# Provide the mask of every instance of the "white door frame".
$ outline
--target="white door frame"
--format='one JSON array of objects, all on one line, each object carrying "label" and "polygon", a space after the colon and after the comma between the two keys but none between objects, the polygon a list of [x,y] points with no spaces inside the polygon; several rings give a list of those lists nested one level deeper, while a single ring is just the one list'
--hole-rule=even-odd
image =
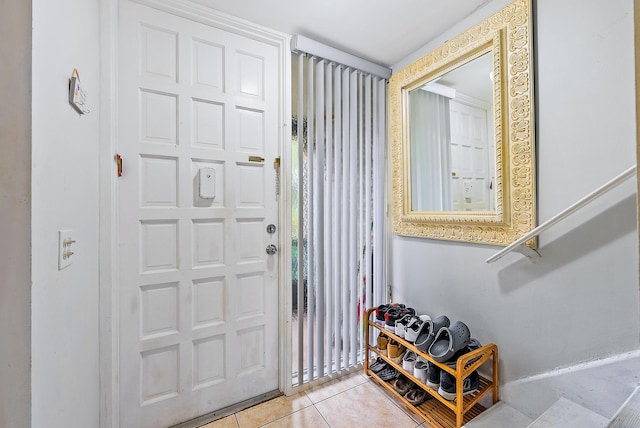
[{"label": "white door frame", "polygon": [[[117,371],[119,364],[118,286],[117,243],[117,179],[115,162],[118,108],[117,92],[118,0],[100,0],[100,49],[101,53],[99,181],[100,219],[99,251],[100,265],[99,294],[100,386],[100,428],[117,428],[119,420],[119,405]],[[279,389],[288,394],[291,390],[291,356],[286,350],[290,349],[291,297],[291,203],[290,171],[291,167],[290,143],[291,139],[291,69],[290,36],[216,11],[184,0],[131,0],[155,9],[269,44],[278,48],[279,80],[278,120],[280,124],[278,150],[281,160],[279,207],[279,303]],[[127,159],[123,166],[126,174]]]}]

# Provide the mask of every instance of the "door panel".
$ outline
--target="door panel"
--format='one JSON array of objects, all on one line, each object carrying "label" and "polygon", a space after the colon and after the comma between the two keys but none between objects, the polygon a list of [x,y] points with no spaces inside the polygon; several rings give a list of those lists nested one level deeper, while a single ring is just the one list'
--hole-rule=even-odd
[{"label": "door panel", "polygon": [[[120,427],[159,427],[172,425],[278,388],[278,288],[277,255],[266,255],[265,246],[279,242],[277,236],[267,234],[266,225],[278,223],[275,170],[270,166],[277,155],[278,138],[277,47],[243,37],[124,0],[120,4],[118,106],[118,151],[124,158],[124,175],[118,180],[119,338]],[[209,179],[214,198],[201,196],[200,184],[203,167]],[[264,158],[263,162],[250,161],[249,156]]]},{"label": "door panel", "polygon": [[452,195],[453,207],[455,211],[484,211],[494,208],[490,202],[491,194],[491,184],[487,127],[487,113],[484,109],[451,100],[450,105],[451,129],[452,177]]}]

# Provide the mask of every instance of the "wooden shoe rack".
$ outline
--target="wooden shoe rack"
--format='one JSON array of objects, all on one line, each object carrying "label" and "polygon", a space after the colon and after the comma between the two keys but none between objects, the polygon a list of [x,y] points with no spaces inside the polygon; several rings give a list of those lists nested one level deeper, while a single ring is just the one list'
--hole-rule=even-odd
[{"label": "wooden shoe rack", "polygon": [[[367,309],[367,320],[366,339],[367,349],[364,366],[366,374],[374,379],[409,408],[434,427],[445,428],[460,428],[486,409],[478,403],[481,398],[491,391],[494,405],[498,400],[498,350],[496,344],[488,344],[459,357],[455,368],[434,361],[427,353],[419,351],[415,346],[378,325],[371,318],[372,312],[375,316],[375,308]],[[452,402],[445,399],[425,384],[403,369],[401,363],[395,363],[386,356],[381,354],[375,345],[371,345],[370,338],[374,329],[383,332],[391,339],[400,343],[410,350],[454,376],[456,380],[456,399]],[[410,403],[393,389],[394,380],[386,382],[382,380],[373,372],[369,369],[371,356],[379,356],[398,371],[427,392],[431,397],[422,404],[415,406]],[[480,375],[480,385],[477,392],[463,396],[462,391],[463,379],[491,359],[491,378]]]}]

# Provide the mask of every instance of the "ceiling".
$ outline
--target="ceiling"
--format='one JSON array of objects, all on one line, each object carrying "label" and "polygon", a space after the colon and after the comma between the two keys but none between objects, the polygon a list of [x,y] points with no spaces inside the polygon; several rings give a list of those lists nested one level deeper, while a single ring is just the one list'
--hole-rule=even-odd
[{"label": "ceiling", "polygon": [[493,65],[493,57],[489,52],[445,74],[437,83],[454,88],[460,93],[477,99],[489,105],[493,103],[493,79],[492,75]]},{"label": "ceiling", "polygon": [[191,0],[191,1],[281,32],[291,35],[299,34],[387,67],[391,66],[418,49],[479,8],[493,0],[401,0],[393,2],[378,0]]}]

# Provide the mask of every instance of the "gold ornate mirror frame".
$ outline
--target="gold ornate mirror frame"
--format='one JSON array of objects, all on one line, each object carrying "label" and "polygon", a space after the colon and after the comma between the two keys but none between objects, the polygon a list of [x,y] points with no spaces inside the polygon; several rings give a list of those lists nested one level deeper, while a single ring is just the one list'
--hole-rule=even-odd
[{"label": "gold ornate mirror frame", "polygon": [[[400,235],[506,246],[536,226],[534,122],[531,10],[530,0],[516,0],[497,13],[450,40],[432,52],[392,75],[390,79],[390,99],[392,154],[393,232]],[[488,52],[493,54],[493,79],[495,154],[495,209],[488,211],[413,211],[411,206],[408,97],[409,92]],[[536,247],[535,239],[527,243],[531,247]]]}]

